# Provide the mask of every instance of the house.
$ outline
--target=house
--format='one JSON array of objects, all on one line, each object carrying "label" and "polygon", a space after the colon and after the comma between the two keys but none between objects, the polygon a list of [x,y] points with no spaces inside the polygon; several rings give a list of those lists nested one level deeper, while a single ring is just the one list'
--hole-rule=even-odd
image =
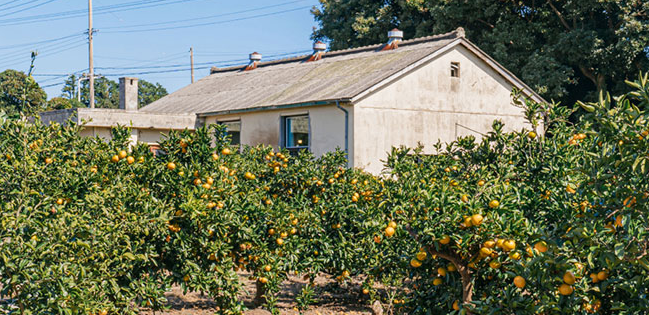
[{"label": "house", "polygon": [[461,28],[449,33],[402,41],[403,33],[396,29],[388,32],[388,43],[337,51],[326,52],[326,46],[320,42],[315,43],[313,54],[264,62],[260,53],[250,54],[250,63],[241,67],[212,68],[210,75],[140,109],[136,115],[162,115],[183,117],[196,116],[195,125],[219,123],[226,125],[235,143],[247,145],[267,144],[295,151],[308,149],[318,156],[338,148],[347,151],[350,166],[362,168],[373,173],[379,173],[383,167],[383,162],[392,146],[424,144],[424,152],[430,152],[433,144],[440,140],[446,143],[464,135],[480,135],[490,130],[493,120],[501,119],[509,130],[521,129],[527,126],[522,109],[513,105],[510,92],[515,88],[531,99],[541,102],[542,98],[521,81],[464,37],[464,32]]}]

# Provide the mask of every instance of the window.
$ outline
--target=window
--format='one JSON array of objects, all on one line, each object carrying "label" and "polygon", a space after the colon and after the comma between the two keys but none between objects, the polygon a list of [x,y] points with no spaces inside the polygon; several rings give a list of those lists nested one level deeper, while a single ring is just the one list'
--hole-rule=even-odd
[{"label": "window", "polygon": [[240,120],[236,120],[234,121],[227,121],[219,122],[219,124],[224,125],[226,128],[227,133],[231,138],[231,144],[236,145],[240,145],[241,122]]},{"label": "window", "polygon": [[305,149],[309,147],[309,134],[310,130],[309,125],[309,117],[306,115],[302,116],[294,116],[284,117],[283,140],[284,147],[288,149],[295,149],[293,150]]},{"label": "window", "polygon": [[451,77],[460,77],[460,63],[458,62],[451,62]]}]

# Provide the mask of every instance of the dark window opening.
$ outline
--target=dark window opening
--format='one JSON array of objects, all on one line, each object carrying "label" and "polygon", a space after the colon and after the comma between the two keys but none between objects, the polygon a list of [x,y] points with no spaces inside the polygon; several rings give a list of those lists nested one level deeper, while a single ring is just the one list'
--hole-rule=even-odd
[{"label": "dark window opening", "polygon": [[459,62],[451,62],[451,77],[460,77],[460,66]]},{"label": "dark window opening", "polygon": [[226,127],[227,136],[228,135],[229,135],[231,140],[231,144],[234,145],[240,145],[241,143],[240,137],[241,131],[241,123],[240,119],[235,121],[226,121],[220,122],[218,123]]},{"label": "dark window opening", "polygon": [[283,146],[292,152],[296,152],[302,149],[308,149],[309,147],[310,130],[309,123],[309,117],[305,115],[303,116],[294,116],[284,117],[282,134],[283,138]]}]

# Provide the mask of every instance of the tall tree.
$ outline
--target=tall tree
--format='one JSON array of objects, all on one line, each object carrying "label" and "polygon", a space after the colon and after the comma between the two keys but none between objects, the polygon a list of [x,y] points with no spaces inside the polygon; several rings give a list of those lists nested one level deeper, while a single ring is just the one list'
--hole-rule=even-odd
[{"label": "tall tree", "polygon": [[166,89],[159,83],[154,84],[144,80],[138,80],[138,91],[139,107],[143,107],[167,95],[168,93]]},{"label": "tall tree", "polygon": [[[95,80],[95,92],[96,108],[119,108],[119,84],[115,81],[102,77]],[[70,75],[66,81],[62,89],[61,97],[68,99],[72,102],[68,103],[57,101],[56,106],[88,107],[89,97],[89,84],[88,80],[82,80],[80,89],[81,93],[81,103],[76,105],[77,91],[76,85],[78,78],[74,75]],[[168,94],[167,90],[158,83],[151,83],[145,80],[138,80],[138,93],[139,107],[145,106],[158,99]]]},{"label": "tall tree", "polygon": [[622,82],[626,79],[635,78],[640,70],[649,70],[649,0],[617,0],[603,1],[581,0],[531,0],[505,1],[482,0],[460,1],[436,0],[320,0],[320,6],[313,9],[312,13],[321,26],[313,32],[312,38],[329,40],[332,49],[341,49],[385,41],[387,29],[398,27],[403,30],[407,39],[450,31],[460,26],[465,28],[468,39],[475,43],[545,97],[571,103],[578,99],[593,99],[598,91],[607,90],[617,94],[623,91]]},{"label": "tall tree", "polygon": [[17,118],[22,114],[29,115],[38,112],[44,106],[47,96],[43,89],[38,85],[32,77],[23,72],[10,69],[0,73],[0,112],[4,112],[9,118]]}]

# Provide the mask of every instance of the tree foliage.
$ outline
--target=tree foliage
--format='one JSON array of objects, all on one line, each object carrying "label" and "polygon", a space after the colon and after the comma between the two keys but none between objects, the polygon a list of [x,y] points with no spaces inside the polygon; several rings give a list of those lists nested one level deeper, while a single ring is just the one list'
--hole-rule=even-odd
[{"label": "tree foliage", "polygon": [[[115,109],[119,107],[119,83],[105,77],[95,78],[95,100],[97,108],[111,108]],[[70,75],[63,85],[61,97],[69,99],[72,107],[88,107],[89,101],[89,80],[81,80],[81,103],[77,105],[78,91],[77,83],[79,78],[74,75]],[[159,83],[153,83],[140,79],[138,82],[138,95],[139,107],[143,107],[168,94],[167,90]]]},{"label": "tree foliage", "polygon": [[617,98],[602,94],[598,101],[578,103],[585,112],[574,124],[567,120],[576,109],[514,98],[530,122],[529,128],[507,133],[497,120],[485,138],[464,137],[447,144],[437,144],[435,155],[424,155],[419,148],[394,148],[387,159],[383,177],[348,168],[342,151],[315,158],[307,151],[294,155],[267,147],[231,147],[223,126],[207,126],[194,131],[173,132],[160,143],[162,152],[155,157],[145,144],[129,147],[129,130],[116,127],[111,140],[79,137],[80,126],[42,125],[39,121],[3,120],[0,132],[0,295],[9,299],[0,310],[21,314],[134,314],[141,306],[158,310],[165,304],[164,293],[171,285],[180,285],[182,290],[209,293],[221,314],[240,314],[244,307],[239,298],[242,288],[237,271],[246,270],[257,283],[258,301],[274,312],[283,279],[296,272],[308,280],[296,299],[298,307],[307,309],[317,291],[315,276],[324,273],[344,284],[355,275],[364,282],[359,287],[348,284],[347,289],[368,303],[378,300],[394,314],[643,314],[649,307],[649,112],[649,74],[628,83],[634,90]]},{"label": "tree foliage", "polygon": [[36,83],[34,79],[23,72],[10,69],[0,73],[0,111],[4,111],[9,117],[19,117],[21,113],[28,114],[37,112],[42,108],[46,100],[46,94],[40,86]]},{"label": "tree foliage", "polygon": [[624,90],[623,81],[649,69],[649,3],[645,1],[596,1],[582,0],[560,1],[553,0],[545,1],[496,1],[390,0],[386,1],[360,0],[341,1],[335,0],[320,0],[321,5],[312,11],[321,27],[313,32],[313,39],[329,39],[333,50],[385,42],[387,31],[393,27],[402,29],[406,38],[411,38],[447,32],[461,26],[465,28],[467,37],[546,98],[558,100],[570,104],[579,99],[596,99],[599,90],[607,90],[618,95]]}]

